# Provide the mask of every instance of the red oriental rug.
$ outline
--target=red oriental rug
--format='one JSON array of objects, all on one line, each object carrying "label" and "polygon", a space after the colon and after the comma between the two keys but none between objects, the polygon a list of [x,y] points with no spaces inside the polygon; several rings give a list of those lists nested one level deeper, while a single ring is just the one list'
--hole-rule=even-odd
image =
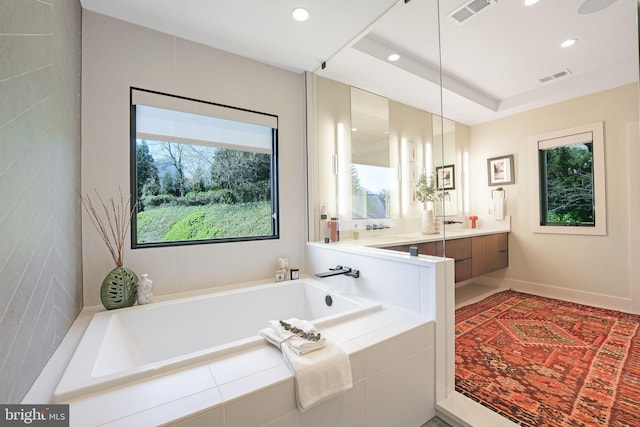
[{"label": "red oriental rug", "polygon": [[478,302],[456,310],[456,390],[461,393],[523,426],[640,426],[640,316],[511,291],[503,291]]}]

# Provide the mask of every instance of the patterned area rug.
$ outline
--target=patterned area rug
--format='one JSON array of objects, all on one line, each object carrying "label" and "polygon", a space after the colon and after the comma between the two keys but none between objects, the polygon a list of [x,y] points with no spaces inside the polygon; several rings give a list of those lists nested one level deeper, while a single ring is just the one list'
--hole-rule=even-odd
[{"label": "patterned area rug", "polygon": [[456,390],[523,426],[640,426],[640,316],[566,302],[513,291],[505,291],[493,295],[479,302],[456,310]]}]

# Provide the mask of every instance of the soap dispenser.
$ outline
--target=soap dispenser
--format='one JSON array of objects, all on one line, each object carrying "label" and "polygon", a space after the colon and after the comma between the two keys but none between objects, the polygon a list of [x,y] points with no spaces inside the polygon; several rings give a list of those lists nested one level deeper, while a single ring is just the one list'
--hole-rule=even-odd
[{"label": "soap dispenser", "polygon": [[153,283],[151,279],[149,278],[148,274],[142,274],[140,279],[137,285],[137,299],[139,305],[148,304],[152,302],[152,287]]}]

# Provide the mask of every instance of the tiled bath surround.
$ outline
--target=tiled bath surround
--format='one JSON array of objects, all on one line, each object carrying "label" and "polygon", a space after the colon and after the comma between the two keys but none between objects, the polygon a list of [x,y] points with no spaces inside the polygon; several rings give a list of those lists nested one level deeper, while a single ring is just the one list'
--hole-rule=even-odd
[{"label": "tiled bath surround", "polygon": [[285,364],[279,351],[268,345],[229,357],[214,360],[209,363],[71,401],[71,426],[77,426],[105,424],[114,426],[175,424],[183,426],[213,425],[219,427],[282,426],[376,426],[385,427],[397,423],[404,426],[419,426],[435,414],[433,395],[433,323],[413,313],[397,309],[380,312],[323,330],[326,336],[336,342],[350,354],[354,384],[352,389],[303,413],[296,408],[293,377]]},{"label": "tiled bath surround", "polygon": [[80,83],[81,9],[79,0],[2,0],[0,7],[0,237],[0,403],[19,403],[67,332],[83,305],[82,290],[80,207],[78,196],[80,185]]},{"label": "tiled bath surround", "polygon": [[[427,259],[373,249],[361,248],[346,252],[343,248],[309,244],[305,262],[313,268],[304,272],[311,275],[327,263],[331,265],[342,259],[361,269],[361,277],[356,279],[343,276],[323,279],[319,282],[330,290],[354,293],[381,302],[384,309],[325,328],[321,331],[350,355],[354,382],[354,388],[303,413],[296,408],[293,377],[286,366],[279,351],[268,345],[240,352],[167,373],[70,400],[72,426],[103,425],[117,426],[136,425],[175,425],[188,426],[213,425],[221,427],[278,426],[317,427],[321,426],[384,427],[391,425],[420,426],[435,415],[436,390],[443,382],[441,359],[436,352],[437,340],[442,340],[442,331],[435,319],[443,317],[444,309],[436,311],[438,307],[446,307],[444,289],[453,289],[453,261],[435,258]],[[85,309],[69,337],[81,335],[93,309]],[[67,361],[54,358],[48,370],[63,370]],[[53,388],[58,374],[47,372],[52,384],[39,389]]]}]

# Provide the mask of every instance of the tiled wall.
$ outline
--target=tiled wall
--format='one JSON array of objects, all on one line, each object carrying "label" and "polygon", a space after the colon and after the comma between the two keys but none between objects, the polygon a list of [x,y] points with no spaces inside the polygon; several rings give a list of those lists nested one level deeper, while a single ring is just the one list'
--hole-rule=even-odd
[{"label": "tiled wall", "polygon": [[78,196],[80,185],[80,97],[81,9],[79,0],[1,0],[0,8],[0,403],[19,403],[66,333],[82,307],[80,212]]},{"label": "tiled wall", "polygon": [[[256,241],[177,246],[166,248],[151,247],[134,249],[126,246],[124,250],[124,264],[139,275],[147,273],[153,281],[154,295],[159,296],[274,277],[277,257],[289,257],[290,265],[301,267],[304,247],[306,208],[304,169],[305,128],[304,77],[298,74],[86,10],[82,14],[82,185],[84,193],[97,191],[108,199],[130,189],[130,86],[278,115],[278,193],[280,238]],[[103,242],[87,220],[84,224],[83,245],[84,306],[100,305],[99,292],[101,281],[114,266]]]}]

